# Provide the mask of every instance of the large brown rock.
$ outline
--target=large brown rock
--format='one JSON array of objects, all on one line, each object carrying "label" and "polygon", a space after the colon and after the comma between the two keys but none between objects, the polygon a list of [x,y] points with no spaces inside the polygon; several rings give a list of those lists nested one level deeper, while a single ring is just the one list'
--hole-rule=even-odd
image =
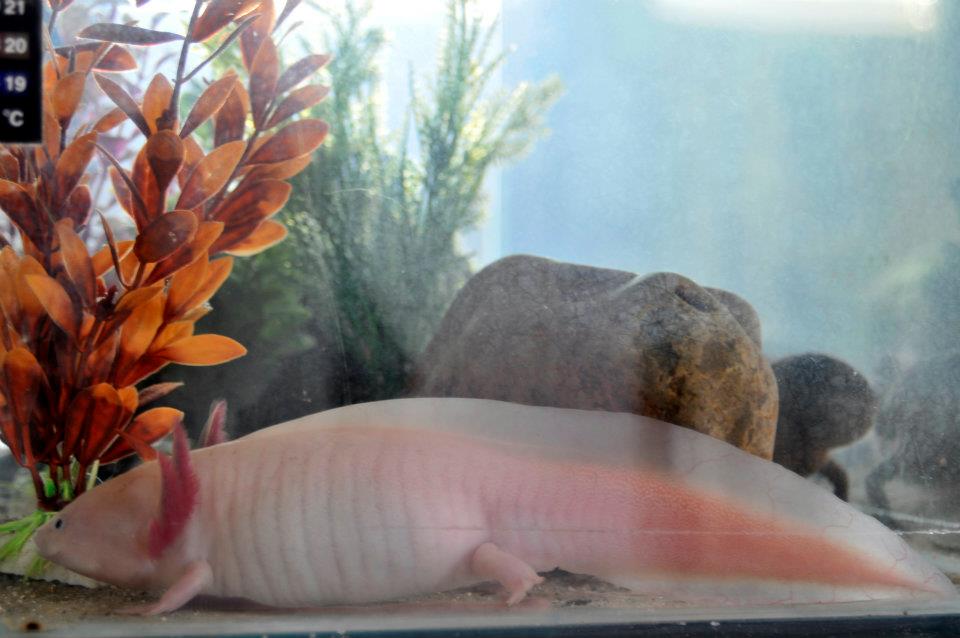
[{"label": "large brown rock", "polygon": [[771,369],[761,354],[759,323],[751,306],[735,295],[721,290],[716,296],[681,275],[660,272],[642,277],[626,272],[558,262],[530,256],[513,256],[497,261],[475,275],[456,297],[420,362],[413,386],[415,395],[486,398],[538,405],[632,412],[680,424],[724,440],[764,458],[772,458],[777,414],[777,388]]}]

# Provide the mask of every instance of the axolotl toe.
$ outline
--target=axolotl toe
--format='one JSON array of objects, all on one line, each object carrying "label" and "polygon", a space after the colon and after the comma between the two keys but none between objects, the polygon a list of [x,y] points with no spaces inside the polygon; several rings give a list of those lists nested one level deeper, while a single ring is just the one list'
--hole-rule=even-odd
[{"label": "axolotl toe", "polygon": [[245,599],[269,605],[297,607],[381,601],[451,589],[483,581],[499,581],[509,604],[519,602],[541,579],[539,573],[559,567],[679,601],[740,604],[956,597],[950,582],[886,527],[788,470],[694,431],[635,415],[543,408],[472,399],[405,399],[345,407],[278,425],[240,439],[188,452],[183,432],[177,435],[172,459],[161,456],[80,496],[35,535],[40,554],[82,574],[110,583],[164,592],[145,613],[171,612],[199,594]]}]

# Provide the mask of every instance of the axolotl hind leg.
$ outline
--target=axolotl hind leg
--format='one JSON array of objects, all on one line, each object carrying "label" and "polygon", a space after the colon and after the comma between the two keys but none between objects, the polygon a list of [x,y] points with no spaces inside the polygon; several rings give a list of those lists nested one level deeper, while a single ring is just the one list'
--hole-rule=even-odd
[{"label": "axolotl hind leg", "polygon": [[473,554],[470,567],[475,576],[484,580],[497,580],[507,591],[506,603],[511,606],[521,601],[530,589],[544,580],[532,567],[519,558],[502,550],[490,541],[479,546]]}]

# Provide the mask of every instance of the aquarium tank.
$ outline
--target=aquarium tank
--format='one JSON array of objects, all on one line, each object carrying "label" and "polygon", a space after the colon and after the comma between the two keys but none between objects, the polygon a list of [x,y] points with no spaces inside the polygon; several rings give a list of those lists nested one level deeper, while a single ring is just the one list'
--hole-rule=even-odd
[{"label": "aquarium tank", "polygon": [[394,635],[661,636],[960,636],[960,3],[929,0],[0,0],[0,636],[273,636]]}]

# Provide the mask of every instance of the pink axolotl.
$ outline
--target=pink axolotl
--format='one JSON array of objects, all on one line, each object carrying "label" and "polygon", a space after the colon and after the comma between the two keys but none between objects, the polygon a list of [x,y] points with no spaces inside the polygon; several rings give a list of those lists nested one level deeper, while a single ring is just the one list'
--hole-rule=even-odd
[{"label": "pink axolotl", "polygon": [[788,470],[692,430],[633,415],[536,407],[472,399],[403,399],[340,408],[262,430],[246,437],[188,452],[182,429],[176,437],[173,457],[145,464],[82,495],[36,533],[40,554],[80,573],[108,583],[165,592],[145,613],[168,613],[200,594],[252,600],[269,605],[297,607],[381,601],[490,581],[502,583],[508,604],[519,602],[541,579],[538,573],[558,567],[682,601],[736,604],[956,597],[952,584],[886,527]]}]

